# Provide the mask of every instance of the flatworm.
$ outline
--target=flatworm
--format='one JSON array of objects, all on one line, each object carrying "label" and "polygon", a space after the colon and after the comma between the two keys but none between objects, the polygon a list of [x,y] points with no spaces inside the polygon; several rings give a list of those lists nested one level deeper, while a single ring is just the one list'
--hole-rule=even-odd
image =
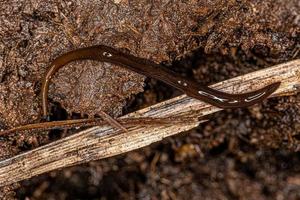
[{"label": "flatworm", "polygon": [[274,92],[279,86],[280,82],[273,83],[258,90],[246,93],[238,94],[230,94],[213,89],[181,76],[162,65],[157,64],[149,60],[131,55],[110,47],[102,45],[95,46],[92,46],[71,51],[60,56],[53,61],[47,71],[42,82],[42,87],[41,91],[42,97],[43,118],[48,118],[48,92],[51,79],[56,72],[61,68],[72,61],[88,59],[111,63],[128,69],[138,73],[164,82],[180,90],[189,96],[221,108],[233,108],[246,107],[260,102]]}]

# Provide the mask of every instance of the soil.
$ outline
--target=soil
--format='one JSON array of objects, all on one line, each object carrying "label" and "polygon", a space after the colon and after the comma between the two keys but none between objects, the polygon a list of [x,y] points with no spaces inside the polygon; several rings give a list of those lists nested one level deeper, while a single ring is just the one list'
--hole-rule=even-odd
[{"label": "soil", "polygon": [[[81,47],[98,44],[105,44],[163,64],[177,72],[207,85],[300,57],[300,5],[298,0],[265,1],[251,0],[222,0],[158,1],[132,0],[50,1],[0,0],[0,129],[6,129],[20,125],[40,121],[41,106],[40,93],[41,79],[51,61],[62,53]],[[249,108],[227,110],[210,116],[210,120],[196,128],[178,136],[168,138],[161,142],[126,154],[49,173],[0,189],[0,199],[200,199],[300,199],[300,94],[294,96],[271,99]],[[51,100],[52,119],[62,119],[84,117],[93,117],[103,110],[114,117],[148,106],[180,94],[179,92],[158,81],[146,78],[140,75],[110,64],[90,61],[73,62],[62,69],[56,74],[50,87],[49,99]],[[4,159],[45,144],[65,136],[60,132],[25,132],[0,138],[0,159]]]}]

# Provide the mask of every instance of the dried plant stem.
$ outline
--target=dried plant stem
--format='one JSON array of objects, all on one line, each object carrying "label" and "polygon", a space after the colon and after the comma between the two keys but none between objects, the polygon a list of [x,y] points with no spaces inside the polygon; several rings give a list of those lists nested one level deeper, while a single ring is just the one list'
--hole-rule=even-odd
[{"label": "dried plant stem", "polygon": [[[101,118],[89,118],[87,119],[77,119],[58,121],[44,122],[38,123],[28,124],[10,129],[6,130],[0,131],[0,136],[6,136],[13,133],[27,131],[42,131],[54,129],[77,128],[81,128],[95,126],[114,125],[105,121]],[[127,118],[117,119],[116,121],[125,128],[128,127],[146,125],[160,125],[165,124],[176,123],[180,124],[185,123],[192,121],[197,121],[197,119],[193,117],[180,117],[156,118],[148,117],[144,118],[140,117],[138,118]],[[127,129],[123,130],[123,131],[127,132]],[[119,128],[118,126],[114,128]]]},{"label": "dried plant stem", "polygon": [[[200,123],[193,120],[182,123],[155,124],[136,126],[129,128],[127,133],[116,131],[109,126],[94,127],[49,144],[5,160],[0,161],[0,186],[6,185],[57,169],[78,164],[113,156],[149,145],[164,138],[196,127]],[[281,86],[272,96],[292,95],[299,91],[300,85],[300,59],[251,73],[231,79],[213,85],[210,87],[231,93],[239,93],[257,89],[271,83],[279,81],[282,82]],[[196,118],[210,114],[222,110],[183,95],[155,105],[124,116],[121,119],[136,117],[144,117],[162,118],[187,116]]]}]

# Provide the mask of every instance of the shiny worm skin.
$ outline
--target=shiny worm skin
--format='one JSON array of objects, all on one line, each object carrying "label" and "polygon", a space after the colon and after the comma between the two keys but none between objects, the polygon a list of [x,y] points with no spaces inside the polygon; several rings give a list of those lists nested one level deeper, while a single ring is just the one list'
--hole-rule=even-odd
[{"label": "shiny worm skin", "polygon": [[42,105],[43,118],[49,118],[48,107],[48,92],[51,79],[58,70],[70,62],[77,60],[84,60],[88,59],[111,63],[128,69],[138,73],[164,82],[180,90],[189,96],[220,108],[233,108],[246,107],[260,102],[274,92],[279,86],[281,82],[276,82],[266,86],[258,90],[246,93],[236,94],[230,94],[213,89],[183,77],[164,66],[143,58],[140,58],[113,48],[103,45],[98,45],[79,49],[65,53],[54,60],[50,65],[43,79],[41,91]]}]

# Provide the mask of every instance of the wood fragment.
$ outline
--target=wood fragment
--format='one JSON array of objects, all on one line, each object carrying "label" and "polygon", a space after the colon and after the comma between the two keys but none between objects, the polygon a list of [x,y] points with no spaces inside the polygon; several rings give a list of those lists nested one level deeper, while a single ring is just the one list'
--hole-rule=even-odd
[{"label": "wood fragment", "polygon": [[[146,146],[161,140],[166,137],[177,134],[181,132],[189,130],[197,126],[200,123],[192,120],[189,122],[177,124],[178,123],[147,125],[136,126],[130,128],[127,133],[116,131],[112,128],[108,126],[94,127],[32,150],[5,160],[0,161],[0,186],[8,185],[31,177],[57,169],[113,156]],[[280,87],[272,96],[274,97],[279,96],[296,94],[300,89],[300,59],[299,59],[231,79],[213,85],[210,87],[230,93],[239,93],[257,89],[274,82],[281,81]],[[205,116],[222,110],[197,100],[190,98],[185,95],[180,96],[124,116],[121,118],[142,117],[147,117],[162,118],[187,116],[196,118]]]}]

